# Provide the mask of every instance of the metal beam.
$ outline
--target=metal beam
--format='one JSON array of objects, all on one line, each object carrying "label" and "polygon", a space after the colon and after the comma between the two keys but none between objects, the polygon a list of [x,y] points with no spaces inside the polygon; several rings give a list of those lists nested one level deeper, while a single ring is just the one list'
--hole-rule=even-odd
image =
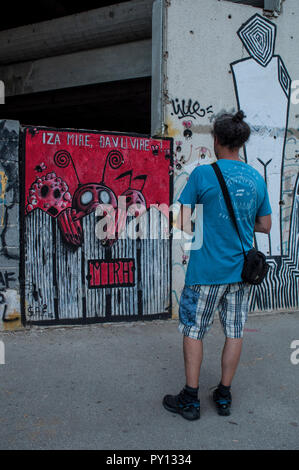
[{"label": "metal beam", "polygon": [[163,50],[164,28],[164,21],[165,9],[164,0],[156,0],[153,6],[152,25],[152,87],[151,110],[151,136],[161,136],[163,133],[163,62]]},{"label": "metal beam", "polygon": [[58,89],[101,83],[145,77],[151,77],[151,71],[152,41],[149,39],[140,41],[70,54],[49,58],[9,65],[0,67],[0,76],[5,84],[6,97],[12,96]]},{"label": "metal beam", "polygon": [[281,8],[281,0],[264,0],[264,9],[269,11],[273,11],[280,12]]},{"label": "metal beam", "polygon": [[261,8],[264,8],[264,1],[266,0],[225,0],[231,2],[236,3],[248,5]]},{"label": "metal beam", "polygon": [[5,86],[3,81],[0,81],[0,104],[5,104]]},{"label": "metal beam", "polygon": [[121,43],[143,39],[151,38],[152,22],[152,8],[153,0],[132,0],[127,2],[96,9],[81,13],[43,22],[3,31],[0,31],[0,65],[8,64],[49,57]]}]

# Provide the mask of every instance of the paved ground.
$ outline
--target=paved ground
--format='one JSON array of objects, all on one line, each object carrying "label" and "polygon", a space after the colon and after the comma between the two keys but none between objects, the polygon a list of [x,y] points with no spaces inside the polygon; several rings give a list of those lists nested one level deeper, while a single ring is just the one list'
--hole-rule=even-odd
[{"label": "paved ground", "polygon": [[0,333],[0,338],[6,345],[6,365],[0,367],[0,449],[73,449],[134,450],[255,449],[299,449],[299,366],[291,363],[291,342],[299,338],[299,313],[281,314],[251,317],[248,323],[241,362],[233,387],[233,407],[231,417],[218,417],[209,398],[210,388],[218,383],[220,370],[219,361],[223,340],[218,320],[205,340],[205,357],[200,385],[202,406],[201,421],[189,422],[164,410],[160,404],[165,393],[177,393],[184,384],[184,373],[181,340],[176,321],[89,326],[80,328],[40,329],[14,333]]}]

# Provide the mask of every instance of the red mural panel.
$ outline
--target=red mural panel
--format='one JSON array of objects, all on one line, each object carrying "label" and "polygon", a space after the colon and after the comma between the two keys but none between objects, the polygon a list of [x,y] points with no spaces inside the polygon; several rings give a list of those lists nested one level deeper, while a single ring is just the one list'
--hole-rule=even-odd
[{"label": "red mural panel", "polygon": [[[130,207],[139,208],[133,215],[139,215],[153,205],[170,205],[170,172],[171,140],[152,139],[148,137],[111,133],[81,132],[69,130],[53,130],[42,128],[31,128],[26,130],[25,151],[26,156],[25,169],[25,207],[26,215],[38,209],[57,219],[65,241],[74,247],[82,245],[83,237],[81,219],[96,210],[99,205],[108,205],[114,209],[118,209],[116,221],[116,239],[125,225],[126,214],[130,211]],[[125,200],[125,206],[122,213],[118,206],[118,199],[121,195]]]}]

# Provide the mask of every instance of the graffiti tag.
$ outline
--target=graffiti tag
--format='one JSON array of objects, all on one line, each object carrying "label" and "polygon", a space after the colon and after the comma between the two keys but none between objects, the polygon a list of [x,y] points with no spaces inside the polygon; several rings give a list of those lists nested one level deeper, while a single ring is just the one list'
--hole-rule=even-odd
[{"label": "graffiti tag", "polygon": [[89,274],[87,277],[90,289],[94,288],[121,287],[133,287],[135,284],[135,259],[117,259],[112,261],[98,260],[89,260]]},{"label": "graffiti tag", "polygon": [[0,272],[0,287],[8,288],[10,287],[10,283],[12,283],[16,282],[15,273],[6,271],[5,272],[1,271]]},{"label": "graffiti tag", "polygon": [[177,98],[174,100],[172,100],[172,111],[171,115],[176,115],[180,119],[188,117],[194,119],[198,117],[203,118],[208,114],[213,113],[212,105],[206,107],[202,107],[198,101],[194,101],[191,99],[187,100],[183,99],[181,101]]}]

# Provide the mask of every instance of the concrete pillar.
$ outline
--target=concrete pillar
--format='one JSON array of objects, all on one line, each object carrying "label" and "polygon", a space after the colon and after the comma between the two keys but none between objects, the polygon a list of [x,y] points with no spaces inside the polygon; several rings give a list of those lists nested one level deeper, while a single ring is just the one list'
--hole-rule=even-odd
[{"label": "concrete pillar", "polygon": [[18,121],[0,120],[0,329],[9,330],[21,327],[20,298],[19,267],[20,250],[19,235],[19,207],[20,203],[19,180],[19,132],[20,126]]}]

